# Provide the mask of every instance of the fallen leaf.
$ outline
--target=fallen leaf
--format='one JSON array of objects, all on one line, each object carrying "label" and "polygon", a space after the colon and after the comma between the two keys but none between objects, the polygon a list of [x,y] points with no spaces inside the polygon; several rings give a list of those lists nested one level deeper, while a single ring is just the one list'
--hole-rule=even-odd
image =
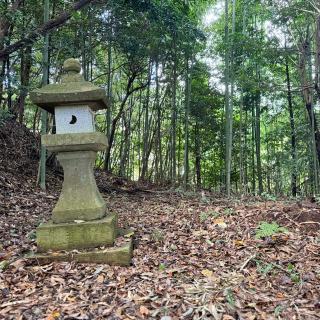
[{"label": "fallen leaf", "polygon": [[142,305],[142,307],[141,305],[139,310],[140,312],[143,316],[145,315],[149,315],[150,312],[149,309]]},{"label": "fallen leaf", "polygon": [[60,312],[56,310],[54,310],[49,316],[48,314],[47,320],[54,320],[60,317]]},{"label": "fallen leaf", "polygon": [[242,240],[234,240],[234,244],[237,246],[244,246],[244,243],[246,243]]},{"label": "fallen leaf", "polygon": [[104,282],[105,278],[104,275],[100,274],[97,278],[98,279],[96,279],[99,284],[100,282],[100,284]]},{"label": "fallen leaf", "polygon": [[204,275],[204,276],[209,278],[213,276],[213,271],[206,269],[205,269],[201,271],[201,274]]},{"label": "fallen leaf", "polygon": [[227,226],[227,225],[224,220],[224,218],[216,218],[218,219],[214,219],[213,223],[218,226],[222,228],[226,228]]}]

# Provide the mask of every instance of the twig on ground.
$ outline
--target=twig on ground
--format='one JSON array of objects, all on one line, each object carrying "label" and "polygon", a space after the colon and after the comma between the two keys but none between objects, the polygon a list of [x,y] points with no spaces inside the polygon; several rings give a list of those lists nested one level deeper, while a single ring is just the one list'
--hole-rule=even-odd
[{"label": "twig on ground", "polygon": [[247,266],[250,261],[256,257],[256,254],[255,254],[251,256],[242,264],[241,268],[240,266],[240,271],[243,271],[246,266]]}]

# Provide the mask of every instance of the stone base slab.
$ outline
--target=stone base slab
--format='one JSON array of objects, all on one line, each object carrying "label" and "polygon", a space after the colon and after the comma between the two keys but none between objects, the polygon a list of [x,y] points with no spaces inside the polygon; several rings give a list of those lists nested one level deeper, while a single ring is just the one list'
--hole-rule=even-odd
[{"label": "stone base slab", "polygon": [[102,250],[94,249],[89,251],[81,252],[57,252],[50,254],[34,254],[24,257],[28,260],[32,260],[40,264],[46,264],[51,263],[55,261],[60,262],[68,262],[75,261],[81,263],[90,263],[105,264],[121,266],[130,266],[133,252],[132,238],[122,246],[109,248]]},{"label": "stone base slab", "polygon": [[107,245],[113,245],[115,239],[117,235],[117,217],[115,214],[111,214],[101,219],[83,222],[77,221],[70,223],[62,223],[56,224],[49,221],[48,223],[42,224],[37,228],[36,233],[38,252],[46,252],[50,250],[64,250],[81,249],[92,248]]}]

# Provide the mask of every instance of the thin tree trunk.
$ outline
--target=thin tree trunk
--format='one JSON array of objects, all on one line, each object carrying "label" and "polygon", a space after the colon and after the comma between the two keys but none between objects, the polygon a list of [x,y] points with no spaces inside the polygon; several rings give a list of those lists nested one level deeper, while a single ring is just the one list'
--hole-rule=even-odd
[{"label": "thin tree trunk", "polygon": [[189,60],[187,57],[186,62],[186,71],[185,92],[185,120],[184,125],[185,133],[184,138],[185,142],[184,147],[184,167],[183,186],[184,190],[186,190],[188,185],[189,175],[189,118],[190,106],[191,84],[191,80],[189,64]]},{"label": "thin tree trunk", "polygon": [[256,112],[255,117],[255,136],[256,156],[257,168],[258,186],[258,190],[260,196],[263,192],[263,184],[262,175],[261,154],[261,137],[260,116],[260,100],[261,100],[260,96],[260,92],[259,91],[255,99]]},{"label": "thin tree trunk", "polygon": [[286,57],[285,65],[286,69],[287,94],[288,107],[289,111],[290,120],[291,138],[291,150],[292,164],[291,185],[291,190],[292,196],[296,197],[297,193],[297,161],[296,144],[295,123],[293,109],[292,95],[291,88],[291,82],[289,68],[288,57]]},{"label": "thin tree trunk", "polygon": [[3,100],[4,100],[3,97],[3,91],[5,76],[6,65],[6,61],[2,61],[1,65],[0,78],[0,108],[1,108]]},{"label": "thin tree trunk", "polygon": [[313,103],[313,94],[310,88],[310,84],[312,75],[311,66],[311,53],[309,35],[309,31],[305,40],[300,45],[300,55],[299,68],[302,90],[305,103],[306,109],[308,113],[310,124],[310,134],[313,159],[312,157],[313,167],[313,176],[314,192],[317,193],[319,189],[318,172],[318,168],[320,160],[320,133],[318,127],[317,121],[315,117]]},{"label": "thin tree trunk", "polygon": [[[138,155],[138,179],[140,178],[141,172],[141,125],[142,111],[141,113],[142,105],[142,93],[140,90],[139,101],[139,105],[138,116],[139,114],[138,121],[138,147],[137,145],[138,151],[137,150]],[[134,170],[133,173],[133,177],[135,173],[135,171]]]},{"label": "thin tree trunk", "polygon": [[17,100],[16,107],[16,111],[18,119],[21,124],[23,123],[24,112],[25,106],[25,100],[27,96],[30,77],[31,63],[31,52],[32,48],[31,47],[27,47],[22,54],[21,59],[20,81],[21,82],[20,87],[20,94]]},{"label": "thin tree trunk", "polygon": [[245,110],[245,121],[244,126],[245,130],[244,135],[244,180],[245,190],[245,194],[247,194],[249,190],[248,189],[249,182],[248,175],[248,140],[247,129],[249,125],[248,124],[248,112],[249,111]]},{"label": "thin tree trunk", "polygon": [[[241,88],[240,107],[239,131],[240,153],[239,162],[240,172],[240,194],[247,193],[247,187],[245,179],[244,159],[246,150],[246,132],[245,135],[245,142],[243,145],[243,119],[244,99],[244,95],[243,88]],[[243,1],[242,22],[242,35],[245,36],[246,32],[246,1]],[[245,123],[245,131],[246,129],[246,124],[248,123]],[[235,19],[232,20],[235,21]]]},{"label": "thin tree trunk", "polygon": [[256,192],[256,182],[255,165],[255,126],[256,128],[255,121],[256,123],[255,116],[255,107],[253,102],[252,107],[252,142],[251,140],[252,148],[252,193],[255,194]]},{"label": "thin tree trunk", "polygon": [[11,70],[10,64],[10,60],[8,57],[7,62],[6,69],[7,87],[7,93],[8,91],[7,98],[7,103],[8,109],[10,113],[14,114],[14,112],[12,104],[12,97],[13,93],[12,92],[11,79],[11,75],[10,68]]},{"label": "thin tree trunk", "polygon": [[156,156],[155,161],[155,178],[156,182],[160,182],[161,184],[162,176],[162,155],[161,134],[161,111],[160,107],[159,88],[160,84],[159,83],[159,64],[158,57],[157,57],[155,66],[156,70],[155,80],[156,84],[155,102],[155,106],[157,114],[157,132],[156,136],[155,153]]},{"label": "thin tree trunk", "polygon": [[243,135],[243,91],[241,90],[240,106],[240,110],[239,129],[239,141],[240,151],[239,160],[240,180],[240,194],[242,194],[244,190],[244,171],[243,160],[244,156]]},{"label": "thin tree trunk", "polygon": [[198,189],[202,188],[201,187],[201,153],[200,138],[199,125],[197,121],[196,120],[195,129],[195,160],[196,178],[196,184]]},{"label": "thin tree trunk", "polygon": [[128,120],[125,113],[123,117],[124,121],[124,136],[123,143],[124,147],[122,151],[122,154],[120,158],[120,164],[119,175],[123,177],[125,176],[126,168],[126,164],[128,160],[128,156],[130,151],[130,144],[131,126],[132,112],[133,104],[133,100],[131,96],[130,106],[131,104],[130,109],[128,112]]},{"label": "thin tree trunk", "polygon": [[174,186],[176,182],[176,134],[177,112],[176,100],[177,88],[177,63],[176,48],[176,44],[174,39],[174,55],[173,68],[172,99],[172,103],[171,124],[171,180],[172,186]]},{"label": "thin tree trunk", "polygon": [[[110,137],[111,125],[112,110],[113,106],[112,101],[112,83],[113,79],[112,68],[112,45],[111,40],[110,38],[108,45],[108,64],[107,85],[107,92],[108,102],[109,104],[106,113],[106,135],[109,142]],[[105,157],[104,166],[104,170],[109,171],[110,171],[111,167],[110,160],[110,156],[109,158]]]},{"label": "thin tree trunk", "polygon": [[181,175],[180,171],[181,165],[181,157],[182,139],[182,131],[181,133],[182,119],[181,114],[179,111],[178,122],[179,120],[178,125],[178,158],[177,160],[178,164],[178,180],[181,181]]},{"label": "thin tree trunk", "polygon": [[[48,84],[49,78],[49,35],[45,34],[44,40],[43,55],[43,59],[42,63],[43,67],[43,72],[42,85],[44,86]],[[40,162],[39,169],[39,174],[38,176],[39,180],[38,182],[41,189],[44,190],[46,189],[46,149],[42,144],[41,146]],[[41,109],[41,135],[47,134],[47,111]],[[49,20],[49,13],[50,7],[49,9],[50,4],[49,0],[45,0],[44,5],[44,24]]]},{"label": "thin tree trunk", "polygon": [[148,84],[146,96],[145,109],[144,125],[143,142],[143,151],[142,166],[140,178],[141,180],[145,180],[146,175],[148,170],[148,163],[149,157],[148,148],[149,150],[148,142],[150,129],[149,114],[150,94],[151,77],[152,69],[152,63],[150,60],[148,70]]},{"label": "thin tree trunk", "polygon": [[230,50],[229,37],[229,0],[225,0],[225,47],[226,45],[225,54],[225,119],[226,117],[225,126],[225,134],[226,138],[225,151],[225,179],[226,193],[229,198],[231,191],[231,167],[232,145],[232,105],[230,102],[229,86],[230,84]]},{"label": "thin tree trunk", "polygon": [[315,57],[315,89],[317,93],[318,100],[320,100],[320,15],[318,15],[316,19],[316,23],[315,40],[315,46],[316,50]]}]

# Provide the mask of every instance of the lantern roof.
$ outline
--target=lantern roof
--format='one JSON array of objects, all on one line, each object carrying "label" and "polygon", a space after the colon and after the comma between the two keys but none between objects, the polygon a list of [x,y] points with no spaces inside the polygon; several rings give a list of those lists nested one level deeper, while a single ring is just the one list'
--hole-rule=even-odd
[{"label": "lantern roof", "polygon": [[62,78],[60,83],[44,85],[46,86],[35,90],[30,93],[30,97],[32,102],[41,108],[53,114],[54,114],[54,108],[59,107],[82,105],[80,106],[87,105],[94,111],[107,108],[107,98],[104,89],[98,87],[89,82],[84,80],[83,76],[80,74],[81,68],[80,62],[76,59],[70,58],[65,61],[63,65],[63,69],[65,73]]}]

